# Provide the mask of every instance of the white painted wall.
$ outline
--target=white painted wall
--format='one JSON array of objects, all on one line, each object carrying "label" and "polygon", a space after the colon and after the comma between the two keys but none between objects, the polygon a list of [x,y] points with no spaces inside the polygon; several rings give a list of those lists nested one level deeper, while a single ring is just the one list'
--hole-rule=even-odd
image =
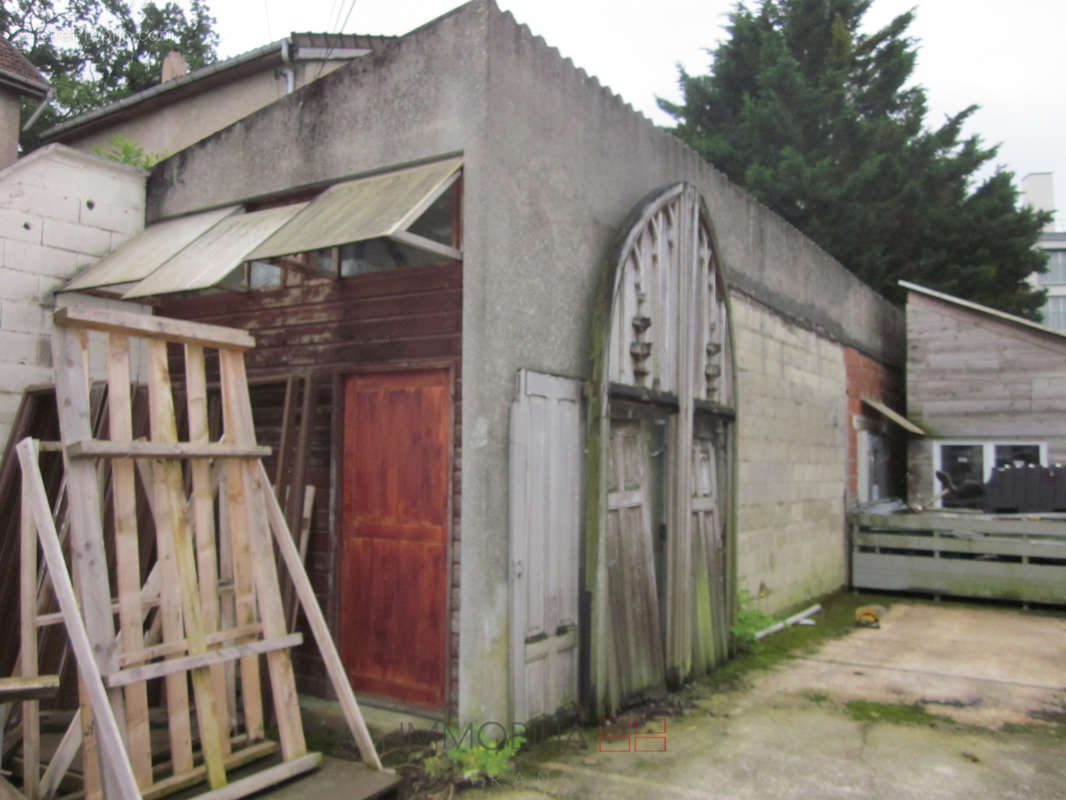
[{"label": "white painted wall", "polygon": [[[62,145],[50,145],[26,156],[0,172],[0,442],[6,442],[23,392],[28,386],[53,383],[51,351],[52,315],[56,307],[56,289],[79,271],[115,249],[144,227],[146,172],[82,153]],[[144,306],[79,295],[65,295],[61,305],[107,306],[142,311]],[[94,376],[103,376],[104,363],[93,364]]]}]

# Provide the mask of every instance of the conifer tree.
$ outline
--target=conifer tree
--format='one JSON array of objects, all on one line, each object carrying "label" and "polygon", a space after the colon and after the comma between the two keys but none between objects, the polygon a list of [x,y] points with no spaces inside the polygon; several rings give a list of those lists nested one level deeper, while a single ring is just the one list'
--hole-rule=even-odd
[{"label": "conifer tree", "polygon": [[1025,282],[1030,273],[1042,270],[1046,257],[1034,247],[1048,215],[1019,207],[1011,173],[1001,170],[978,184],[974,175],[996,155],[996,146],[985,147],[978,136],[963,137],[962,129],[977,107],[965,108],[934,129],[925,128],[926,100],[924,88],[909,84],[916,60],[916,42],[906,34],[915,14],[901,14],[877,32],[864,33],[861,22],[873,0],[761,0],[756,8],[740,2],[730,14],[726,38],[713,52],[709,75],[680,74],[682,103],[659,102],[677,121],[675,132],[701,155],[806,234],[873,288],[895,300],[903,298],[896,281],[903,279],[1036,320],[1045,295]]}]

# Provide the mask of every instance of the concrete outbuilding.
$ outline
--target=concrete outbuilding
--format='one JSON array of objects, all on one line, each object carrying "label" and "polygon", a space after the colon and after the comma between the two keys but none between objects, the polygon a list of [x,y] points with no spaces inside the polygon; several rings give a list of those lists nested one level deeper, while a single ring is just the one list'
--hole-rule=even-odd
[{"label": "concrete outbuilding", "polygon": [[[773,611],[843,585],[851,432],[858,426],[848,383],[866,367],[872,400],[892,402],[904,356],[902,315],[811,242],[492,3],[475,0],[184,149],[154,168],[148,182],[146,231],[70,283],[67,303],[88,291],[152,304],[160,314],[247,328],[257,339],[248,370],[267,387],[297,373],[305,378],[307,482],[318,488],[308,563],[357,692],[368,702],[466,721],[517,721],[581,703],[590,715],[609,713],[631,696],[709,668],[726,656],[736,586]],[[264,388],[255,408],[262,442],[278,443],[285,394]],[[309,658],[296,663],[304,690],[325,691],[320,666]]]}]

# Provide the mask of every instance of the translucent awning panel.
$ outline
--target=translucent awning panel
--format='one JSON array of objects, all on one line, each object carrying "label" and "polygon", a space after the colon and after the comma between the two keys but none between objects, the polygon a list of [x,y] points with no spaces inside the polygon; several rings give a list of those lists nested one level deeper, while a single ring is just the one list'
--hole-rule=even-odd
[{"label": "translucent awning panel", "polygon": [[232,215],[220,221],[167,261],[155,271],[124,293],[123,298],[127,299],[209,288],[216,285],[247,259],[249,253],[288,222],[309,204],[304,202],[249,213]]},{"label": "translucent awning panel", "polygon": [[422,214],[461,168],[463,160],[456,158],[365,177],[332,186],[316,198],[304,209],[247,257],[251,259],[263,259],[316,250],[386,236],[403,230]]},{"label": "translucent awning panel", "polygon": [[112,253],[108,255],[63,287],[63,291],[92,289],[134,283],[145,278],[181,251],[213,226],[238,210],[238,205],[223,208],[166,221],[151,226],[138,233]]}]

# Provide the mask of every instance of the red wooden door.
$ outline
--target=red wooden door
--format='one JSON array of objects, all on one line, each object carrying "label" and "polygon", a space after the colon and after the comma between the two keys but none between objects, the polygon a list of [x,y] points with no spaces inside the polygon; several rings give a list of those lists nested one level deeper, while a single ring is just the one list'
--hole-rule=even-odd
[{"label": "red wooden door", "polygon": [[436,707],[444,706],[447,656],[447,550],[451,440],[451,395],[448,369],[351,376],[345,381],[340,604],[340,650],[354,689]]}]

